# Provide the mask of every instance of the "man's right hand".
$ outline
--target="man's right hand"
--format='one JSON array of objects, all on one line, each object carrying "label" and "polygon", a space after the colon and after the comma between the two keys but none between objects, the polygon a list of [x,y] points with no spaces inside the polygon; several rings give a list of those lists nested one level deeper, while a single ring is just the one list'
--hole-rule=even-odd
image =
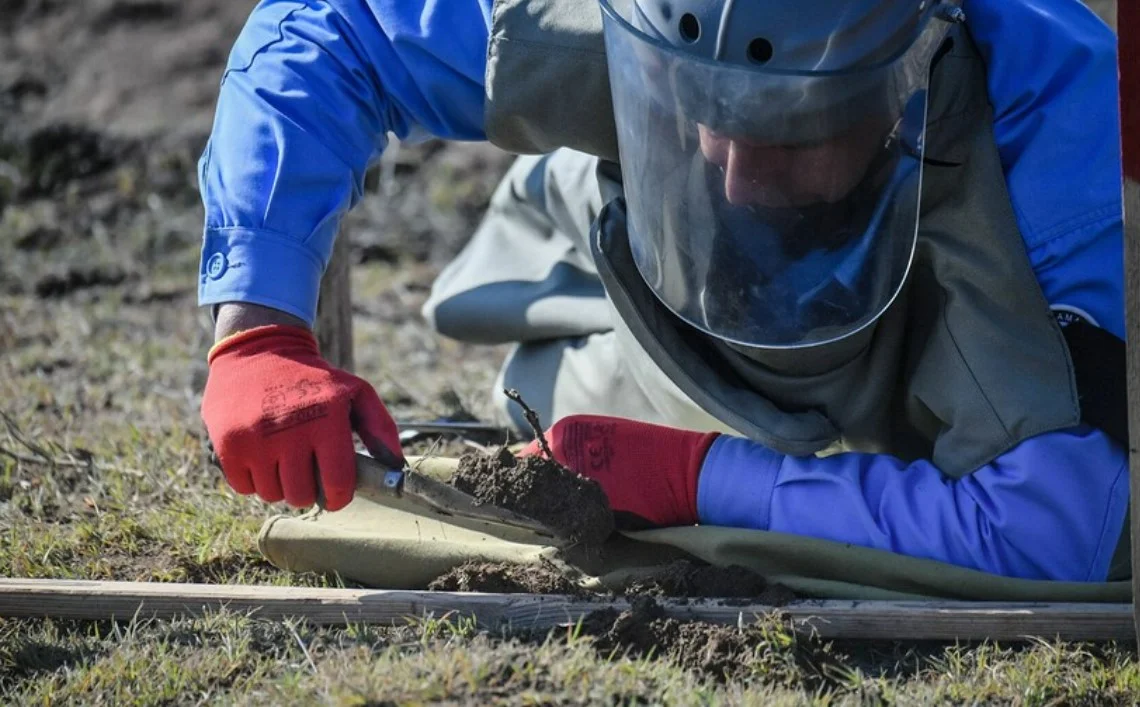
[{"label": "man's right hand", "polygon": [[339,510],[352,499],[356,480],[353,429],[373,456],[387,464],[399,467],[403,462],[396,425],[368,381],[334,368],[320,356],[314,335],[303,326],[275,323],[246,329],[220,339],[209,352],[209,372],[200,412],[229,485],[241,494],[256,494],[267,502],[285,501],[296,508],[313,505],[322,489],[327,510]]}]

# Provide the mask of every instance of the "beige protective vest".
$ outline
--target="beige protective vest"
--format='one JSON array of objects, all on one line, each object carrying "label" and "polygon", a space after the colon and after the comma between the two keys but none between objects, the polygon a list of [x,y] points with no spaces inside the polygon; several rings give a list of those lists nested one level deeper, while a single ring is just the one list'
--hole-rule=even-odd
[{"label": "beige protective vest", "polygon": [[1032,271],[1010,202],[994,140],[983,63],[966,31],[956,32],[953,48],[938,61],[932,79],[927,156],[960,166],[925,166],[923,207],[916,258],[905,291],[878,324],[865,346],[828,371],[794,374],[750,360],[696,332],[665,310],[641,281],[630,256],[618,168],[616,139],[598,5],[588,0],[500,0],[495,3],[487,69],[485,122],[488,138],[502,148],[521,153],[546,153],[565,146],[601,157],[599,176],[605,204],[590,238],[596,267],[620,321],[619,332],[636,338],[637,352],[704,410],[734,430],[787,454],[806,454],[841,449],[890,453],[905,459],[929,458],[948,476],[965,476],[1029,437],[1079,424],[1080,410],[1068,349]]}]

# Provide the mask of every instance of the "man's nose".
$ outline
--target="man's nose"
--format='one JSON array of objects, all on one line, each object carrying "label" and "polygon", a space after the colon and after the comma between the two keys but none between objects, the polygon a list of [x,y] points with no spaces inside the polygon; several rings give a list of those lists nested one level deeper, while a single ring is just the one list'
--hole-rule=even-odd
[{"label": "man's nose", "polygon": [[723,165],[725,172],[725,191],[727,200],[734,205],[741,206],[778,200],[782,180],[786,178],[790,163],[788,151],[780,147],[762,146],[731,140],[728,145],[726,159]]}]

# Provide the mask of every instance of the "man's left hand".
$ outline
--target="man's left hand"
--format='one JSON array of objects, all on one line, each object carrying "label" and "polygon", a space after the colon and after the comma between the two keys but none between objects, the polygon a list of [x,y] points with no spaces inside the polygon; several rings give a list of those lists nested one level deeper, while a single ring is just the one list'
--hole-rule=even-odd
[{"label": "man's left hand", "polygon": [[[694,432],[621,418],[590,415],[574,415],[561,419],[546,434],[554,459],[577,473],[597,481],[607,495],[619,526],[626,529],[691,525],[697,522],[697,482],[705,455],[718,434]],[[520,453],[524,456],[540,453],[538,442],[534,440]]]}]

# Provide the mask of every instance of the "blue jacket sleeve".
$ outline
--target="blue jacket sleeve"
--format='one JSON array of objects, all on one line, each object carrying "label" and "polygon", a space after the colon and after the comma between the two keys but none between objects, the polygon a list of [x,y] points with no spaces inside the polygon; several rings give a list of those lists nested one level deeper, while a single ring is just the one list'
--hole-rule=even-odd
[{"label": "blue jacket sleeve", "polygon": [[320,278],[328,261],[341,216],[360,199],[366,170],[386,146],[388,132],[407,140],[429,135],[455,139],[483,139],[483,77],[490,20],[490,0],[461,0],[451,3],[398,0],[264,0],[256,6],[234,46],[221,83],[213,130],[199,164],[199,182],[206,215],[199,284],[201,306],[235,300],[282,309],[312,323]]},{"label": "blue jacket sleeve", "polygon": [[[702,468],[697,507],[702,523],[755,528],[806,535],[938,560],[994,573],[1027,578],[1081,581],[1103,581],[1121,531],[1128,500],[1127,454],[1099,430],[1083,427],[1034,437],[960,481],[945,477],[928,461],[907,464],[887,455],[845,454],[824,458],[789,458],[745,440],[722,436],[712,447]],[[995,116],[995,136],[1016,216],[1041,289],[1053,307],[1079,313],[1118,336],[1123,337],[1122,217],[1115,38],[1107,27],[1076,0],[965,0],[969,28],[987,64],[987,81]]]},{"label": "blue jacket sleeve", "polygon": [[1029,439],[997,460],[961,480],[948,479],[928,461],[906,464],[890,456],[848,453],[824,458],[783,456],[745,439],[720,436],[709,450],[699,479],[698,512],[702,524],[754,528],[826,539],[941,561],[1001,575],[1035,579],[1103,581],[1121,532],[1128,501],[1127,459],[1122,450],[1099,431],[1084,427]]},{"label": "blue jacket sleeve", "polygon": [[1074,308],[1117,336],[1123,338],[1122,189],[1116,39],[1110,28],[1078,0],[964,0],[968,26],[986,65],[988,90],[994,112],[994,134],[1016,217],[1038,280],[1049,302],[1059,308]]}]

